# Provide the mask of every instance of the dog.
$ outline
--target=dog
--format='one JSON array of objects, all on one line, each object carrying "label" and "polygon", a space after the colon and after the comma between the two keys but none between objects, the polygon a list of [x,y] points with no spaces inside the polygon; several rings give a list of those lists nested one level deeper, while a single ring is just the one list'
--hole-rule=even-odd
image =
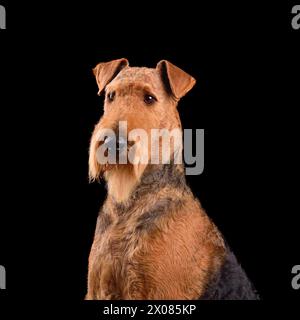
[{"label": "dog", "polygon": [[[120,132],[120,122],[126,122],[129,133],[141,129],[150,137],[152,129],[182,130],[177,106],[180,99],[192,89],[196,81],[192,76],[170,62],[165,60],[160,61],[155,68],[131,67],[125,58],[97,64],[93,70],[99,90],[98,95],[105,94],[104,112],[92,135],[89,154],[89,176],[91,181],[98,180],[103,177],[107,183],[108,195],[98,216],[95,234],[89,258],[87,300],[189,300],[200,299],[207,300],[228,299],[255,300],[259,298],[256,291],[215,225],[210,219],[186,183],[183,163],[174,161],[173,156],[182,154],[182,143],[171,143],[169,161],[161,161],[162,151],[158,152],[159,162],[154,164],[150,162],[151,144],[143,144],[137,135],[130,136]],[[124,163],[120,161],[121,153],[127,157],[131,147],[132,163]],[[114,163],[109,163],[108,157],[109,150],[118,154]],[[157,142],[161,146],[161,139],[152,139]],[[105,151],[99,155],[100,148]]]}]

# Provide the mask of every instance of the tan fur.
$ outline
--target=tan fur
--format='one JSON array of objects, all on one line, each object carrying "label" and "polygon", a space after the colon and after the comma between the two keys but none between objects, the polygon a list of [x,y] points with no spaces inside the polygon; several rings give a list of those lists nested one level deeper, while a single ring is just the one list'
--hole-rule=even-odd
[{"label": "tan fur", "polygon": [[[112,128],[120,121],[126,120],[128,124],[128,131],[137,128],[142,128],[150,135],[150,130],[153,129],[165,128],[170,130],[177,127],[181,128],[178,112],[176,108],[177,103],[174,97],[170,97],[165,90],[159,73],[157,69],[140,68],[131,68],[125,67],[105,88],[106,92],[116,91],[119,97],[117,106],[113,103],[105,103],[103,116],[97,125],[92,136],[90,148],[89,169],[90,180],[94,180],[99,178],[105,170],[98,162],[96,158],[96,150],[99,145],[97,141],[97,132],[103,128]],[[127,199],[133,186],[138,182],[145,168],[143,165],[130,166],[132,173],[132,177],[128,179],[123,179],[122,184],[112,181],[110,189],[116,199],[121,202]],[[146,93],[151,93],[155,95],[160,102],[153,108],[145,106],[143,102],[143,95]],[[102,77],[104,72],[102,68],[98,66],[96,70],[102,70]],[[110,174],[106,176],[114,178],[116,174]],[[151,151],[149,142],[148,149],[149,156]],[[109,73],[114,74],[110,66]],[[128,176],[128,171],[121,176]],[[98,87],[101,92],[103,87]],[[98,84],[103,82],[97,80]],[[117,166],[111,170],[116,170]],[[120,188],[129,191],[120,190]]]},{"label": "tan fur", "polygon": [[[159,62],[155,69],[141,68],[130,68],[126,59],[120,59],[111,63],[99,64],[94,70],[100,91],[116,91],[116,99],[112,102],[105,101],[104,114],[95,128],[90,144],[89,173],[91,180],[100,178],[103,174],[108,184],[108,195],[98,219],[94,240],[89,259],[88,288],[86,299],[196,299],[202,295],[211,276],[219,269],[224,257],[224,242],[218,231],[187,187],[179,188],[171,184],[137,196],[133,195],[140,183],[143,176],[157,169],[161,165],[122,165],[102,166],[97,163],[96,149],[99,145],[97,134],[102,128],[111,128],[115,130],[116,123],[125,119],[128,123],[128,131],[135,128],[142,128],[148,132],[153,128],[182,128],[176,106],[179,99],[191,89],[195,82],[193,78],[177,67],[166,61]],[[146,227],[139,225],[141,217],[155,208],[159,208],[161,202],[163,206],[167,200],[170,209]],[[156,95],[158,101],[154,105],[146,106],[143,100],[145,93]],[[179,165],[174,169],[176,174],[183,175],[183,166]],[[162,79],[164,74],[169,80],[169,91]],[[116,68],[120,69],[116,75]]]},{"label": "tan fur", "polygon": [[114,170],[110,170],[106,172],[105,177],[107,181],[109,194],[113,195],[118,202],[122,202],[126,201],[129,197],[132,191],[138,182],[139,177],[132,173],[132,166],[124,167],[117,166]]}]

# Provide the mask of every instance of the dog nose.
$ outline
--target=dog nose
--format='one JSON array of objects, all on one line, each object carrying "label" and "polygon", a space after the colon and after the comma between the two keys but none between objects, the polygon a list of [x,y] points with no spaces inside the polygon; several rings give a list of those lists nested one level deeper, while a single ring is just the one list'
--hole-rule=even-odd
[{"label": "dog nose", "polygon": [[109,136],[104,140],[104,144],[107,148],[108,149],[113,151],[116,150],[122,150],[125,146],[126,148],[127,143],[126,139],[122,137],[117,138],[110,136]]}]

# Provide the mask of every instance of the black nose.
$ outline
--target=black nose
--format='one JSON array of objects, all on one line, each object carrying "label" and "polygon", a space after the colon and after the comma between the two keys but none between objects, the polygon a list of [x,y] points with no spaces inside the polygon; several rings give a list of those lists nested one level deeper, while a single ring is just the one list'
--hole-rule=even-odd
[{"label": "black nose", "polygon": [[126,139],[122,137],[116,138],[117,137],[108,136],[104,141],[105,146],[109,149],[108,150],[114,151],[117,150],[122,150],[125,146],[126,148],[127,143]]}]

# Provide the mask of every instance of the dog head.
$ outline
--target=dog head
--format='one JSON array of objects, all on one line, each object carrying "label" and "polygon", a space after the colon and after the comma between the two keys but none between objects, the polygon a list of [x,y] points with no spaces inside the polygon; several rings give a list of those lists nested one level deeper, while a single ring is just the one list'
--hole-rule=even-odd
[{"label": "dog head", "polygon": [[[91,180],[97,179],[103,175],[108,182],[108,187],[116,199],[122,201],[126,199],[135,185],[139,180],[148,164],[166,163],[174,155],[181,156],[182,149],[181,125],[177,107],[178,102],[195,84],[194,78],[182,70],[166,60],[160,61],[155,68],[130,67],[127,59],[119,59],[104,63],[100,63],[93,69],[99,89],[98,95],[104,94],[105,98],[103,115],[95,128],[91,139],[89,161],[89,175]],[[167,153],[162,145],[163,141],[169,141]],[[120,194],[120,187],[124,194]]]}]

